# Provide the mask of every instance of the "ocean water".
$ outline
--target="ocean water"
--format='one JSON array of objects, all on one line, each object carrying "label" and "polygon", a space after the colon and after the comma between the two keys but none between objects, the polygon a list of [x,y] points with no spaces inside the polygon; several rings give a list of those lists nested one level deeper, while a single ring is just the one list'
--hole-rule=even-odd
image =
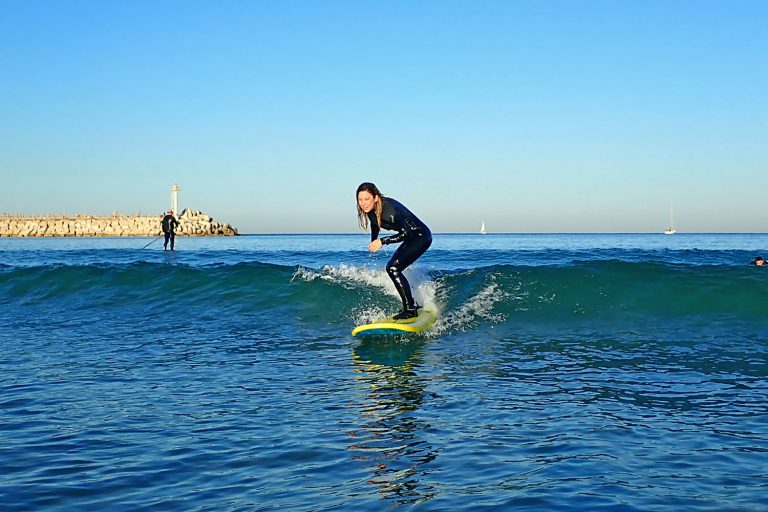
[{"label": "ocean water", "polygon": [[165,252],[149,239],[0,239],[0,510],[339,511],[423,510],[432,511],[768,511],[768,269],[748,265],[758,255],[768,256],[768,235],[436,235],[432,248],[407,272],[419,301],[439,309],[438,324],[423,336],[357,339],[349,334],[356,324],[399,309],[399,302],[383,268],[393,248],[369,255],[366,235],[273,235],[210,239],[178,239],[177,252]]}]

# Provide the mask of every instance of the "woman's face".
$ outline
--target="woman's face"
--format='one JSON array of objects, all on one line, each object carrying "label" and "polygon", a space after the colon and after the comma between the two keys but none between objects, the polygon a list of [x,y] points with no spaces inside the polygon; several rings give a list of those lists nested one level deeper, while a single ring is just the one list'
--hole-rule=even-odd
[{"label": "woman's face", "polygon": [[357,196],[358,204],[360,208],[363,212],[367,214],[374,210],[376,202],[376,198],[370,192],[366,191],[360,191]]}]

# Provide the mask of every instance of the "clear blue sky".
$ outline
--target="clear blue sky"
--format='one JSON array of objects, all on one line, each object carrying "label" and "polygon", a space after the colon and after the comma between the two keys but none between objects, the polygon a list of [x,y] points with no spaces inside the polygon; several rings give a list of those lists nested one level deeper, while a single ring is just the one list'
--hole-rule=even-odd
[{"label": "clear blue sky", "polygon": [[180,206],[204,211],[249,233],[292,232],[357,232],[354,191],[361,181],[372,181],[413,210],[437,232],[476,232],[484,220],[491,232],[660,232],[668,225],[670,201],[679,232],[768,232],[768,4],[765,0],[447,1],[388,1],[0,0],[0,213],[156,213],[168,208],[172,183],[181,185]]}]

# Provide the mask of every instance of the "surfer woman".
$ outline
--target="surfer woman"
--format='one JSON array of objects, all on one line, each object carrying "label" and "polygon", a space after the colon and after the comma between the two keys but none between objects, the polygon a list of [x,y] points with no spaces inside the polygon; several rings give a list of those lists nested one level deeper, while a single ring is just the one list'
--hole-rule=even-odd
[{"label": "surfer woman", "polygon": [[[420,257],[431,246],[432,236],[428,227],[401,203],[389,197],[384,197],[373,183],[364,182],[357,189],[357,208],[360,226],[365,230],[370,222],[371,232],[371,241],[368,247],[371,252],[376,252],[384,245],[402,242],[386,265],[386,271],[393,282],[403,303],[403,310],[394,316],[395,319],[406,319],[418,316],[417,310],[420,306],[415,303],[408,281],[403,274],[404,270]],[[381,228],[392,231],[398,231],[395,235],[379,238],[379,233]]]}]

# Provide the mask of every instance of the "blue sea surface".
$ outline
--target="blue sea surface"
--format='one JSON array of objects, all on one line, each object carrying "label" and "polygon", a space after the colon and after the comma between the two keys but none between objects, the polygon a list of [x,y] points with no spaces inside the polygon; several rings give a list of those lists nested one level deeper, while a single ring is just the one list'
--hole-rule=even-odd
[{"label": "blue sea surface", "polygon": [[768,256],[768,234],[605,235],[484,235],[437,234],[432,247],[407,273],[419,302],[439,309],[439,321],[427,334],[357,339],[350,335],[353,326],[397,311],[400,302],[383,268],[394,247],[369,255],[367,235],[255,235],[227,238],[178,238],[176,252],[166,252],[150,238],[52,239],[0,239],[0,510],[317,511],[321,510],[530,511],[768,511],[768,269],[748,264],[758,255]]}]

